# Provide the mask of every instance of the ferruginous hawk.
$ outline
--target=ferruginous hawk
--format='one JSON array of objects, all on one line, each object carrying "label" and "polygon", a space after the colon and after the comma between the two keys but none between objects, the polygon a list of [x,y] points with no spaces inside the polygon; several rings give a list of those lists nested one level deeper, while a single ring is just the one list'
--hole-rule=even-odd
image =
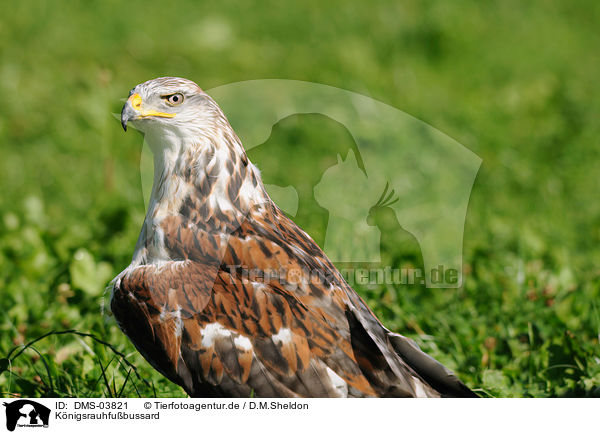
[{"label": "ferruginous hawk", "polygon": [[148,208],[131,264],[113,280],[111,307],[119,326],[151,365],[194,397],[367,397],[465,397],[476,396],[452,372],[420,350],[412,340],[387,330],[331,263],[315,242],[277,207],[267,195],[257,168],[249,161],[241,143],[219,106],[191,80],[164,76],[138,85],[132,90],[120,116],[124,130],[130,124],[142,132],[154,155],[154,181]]}]

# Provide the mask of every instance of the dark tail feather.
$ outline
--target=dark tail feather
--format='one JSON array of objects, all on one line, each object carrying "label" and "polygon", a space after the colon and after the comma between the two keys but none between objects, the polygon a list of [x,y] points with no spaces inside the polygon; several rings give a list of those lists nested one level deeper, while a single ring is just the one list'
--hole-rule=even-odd
[{"label": "dark tail feather", "polygon": [[479,397],[455,376],[456,375],[436,360],[419,349],[416,343],[406,337],[393,333],[389,333],[388,336],[394,349],[401,358],[424,380],[444,397]]}]

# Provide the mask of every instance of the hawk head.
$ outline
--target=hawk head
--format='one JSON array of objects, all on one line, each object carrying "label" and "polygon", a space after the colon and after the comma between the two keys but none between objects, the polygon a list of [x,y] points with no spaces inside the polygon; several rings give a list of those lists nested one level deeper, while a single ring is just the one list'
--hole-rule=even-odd
[{"label": "hawk head", "polygon": [[154,131],[168,131],[181,137],[196,135],[203,132],[207,134],[207,129],[214,128],[223,115],[217,104],[195,83],[187,79],[175,77],[160,77],[137,85],[130,92],[129,97],[121,112],[121,124],[126,131],[129,124],[143,133],[150,133]]}]

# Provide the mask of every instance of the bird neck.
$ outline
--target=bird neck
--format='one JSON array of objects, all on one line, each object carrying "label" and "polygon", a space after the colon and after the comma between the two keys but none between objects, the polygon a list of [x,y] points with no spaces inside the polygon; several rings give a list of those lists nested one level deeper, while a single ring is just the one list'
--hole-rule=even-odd
[{"label": "bird neck", "polygon": [[249,161],[238,137],[228,124],[217,125],[206,133],[190,135],[164,130],[157,134],[146,134],[145,138],[154,155],[154,179],[149,207],[146,219],[156,223],[168,216],[196,216],[196,224],[203,223],[201,218],[212,217],[217,220],[239,220],[247,216],[249,212],[259,210],[270,201],[262,183],[258,169]]}]

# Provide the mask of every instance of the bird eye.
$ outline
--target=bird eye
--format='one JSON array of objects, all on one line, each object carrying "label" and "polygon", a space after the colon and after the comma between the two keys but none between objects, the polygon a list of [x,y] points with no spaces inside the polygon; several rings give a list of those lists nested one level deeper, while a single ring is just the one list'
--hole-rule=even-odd
[{"label": "bird eye", "polygon": [[169,105],[173,106],[178,105],[182,103],[184,99],[184,96],[180,93],[177,93],[169,95],[163,97]]}]

